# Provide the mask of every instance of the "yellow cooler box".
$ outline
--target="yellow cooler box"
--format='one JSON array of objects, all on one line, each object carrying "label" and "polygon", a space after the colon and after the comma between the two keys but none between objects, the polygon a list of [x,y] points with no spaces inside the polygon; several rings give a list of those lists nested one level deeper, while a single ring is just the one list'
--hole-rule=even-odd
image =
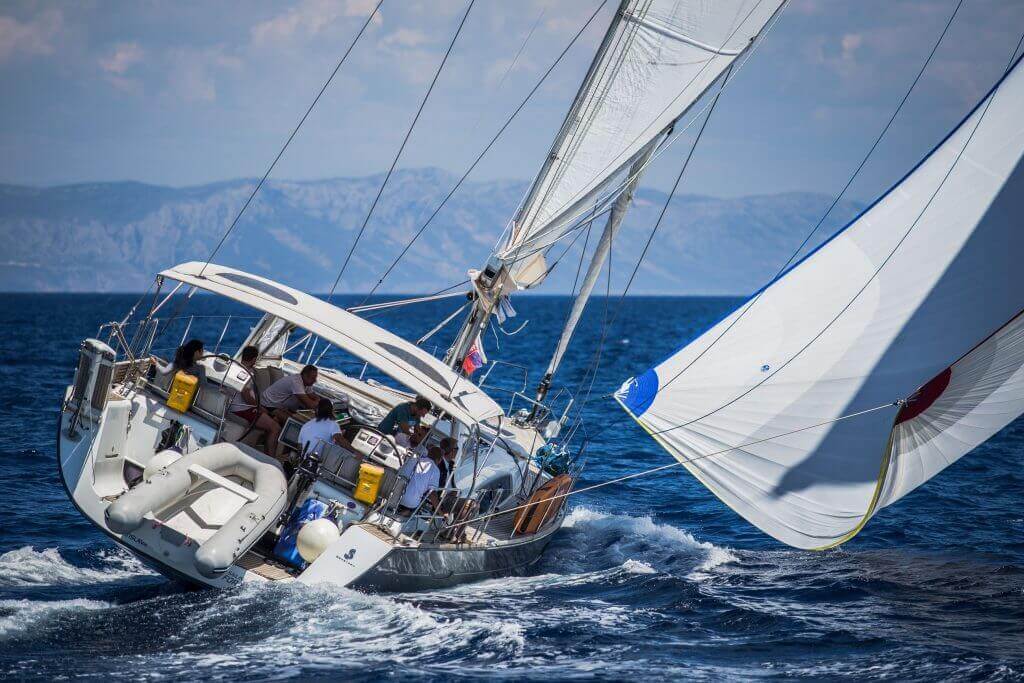
[{"label": "yellow cooler box", "polygon": [[353,497],[357,500],[371,506],[376,501],[385,471],[382,467],[368,463],[364,463],[360,465],[358,478]]},{"label": "yellow cooler box", "polygon": [[198,390],[199,379],[182,371],[178,371],[172,380],[168,393],[167,406],[179,412],[187,412],[192,405]]}]

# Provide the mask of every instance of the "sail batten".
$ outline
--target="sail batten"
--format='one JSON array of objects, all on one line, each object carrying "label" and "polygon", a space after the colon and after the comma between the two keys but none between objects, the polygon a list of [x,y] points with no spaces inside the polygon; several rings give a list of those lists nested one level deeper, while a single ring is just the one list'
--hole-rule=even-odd
[{"label": "sail batten", "polygon": [[537,274],[535,254],[542,258],[544,251],[575,227],[577,221],[604,198],[610,200],[619,193],[613,189],[651,142],[672,128],[749,46],[783,4],[783,0],[721,0],[711,3],[701,0],[625,0],[621,5],[542,168],[513,223],[509,238],[497,255],[507,262],[527,264],[509,268],[520,287],[539,285],[537,278],[515,277],[522,269]]},{"label": "sail batten", "polygon": [[[825,548],[848,540],[877,512],[934,476],[1024,412],[1024,275],[1017,259],[1024,242],[1018,219],[1024,212],[1024,124],[1018,114],[1024,103],[1024,74],[1017,64],[948,137],[902,181],[843,230],[715,326],[621,388],[616,398],[659,442],[720,499],[769,535],[799,548]],[[702,459],[701,455],[828,420],[898,399],[910,399],[900,412],[880,411]]]}]

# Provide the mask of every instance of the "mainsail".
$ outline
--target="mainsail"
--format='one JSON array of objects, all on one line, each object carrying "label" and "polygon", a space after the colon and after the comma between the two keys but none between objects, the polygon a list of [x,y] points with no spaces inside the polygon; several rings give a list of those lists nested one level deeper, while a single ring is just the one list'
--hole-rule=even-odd
[{"label": "mainsail", "polygon": [[[1021,266],[1024,206],[1024,71],[1017,63],[957,128],[907,176],[843,230],[716,325],[648,371],[624,383],[616,396],[625,409],[701,482],[738,513],[774,538],[802,549],[830,547],[848,540],[878,511],[918,487],[1024,412],[1024,270]],[[885,403],[907,399],[900,409],[870,410]],[[856,418],[839,419],[866,410]]]},{"label": "mainsail", "polygon": [[513,224],[507,242],[497,255],[508,263],[519,288],[537,286],[546,276],[543,252],[579,224],[579,219],[598,203],[613,201],[630,179],[622,177],[652,142],[664,134],[739,57],[783,4],[781,0],[623,0],[545,162]]}]

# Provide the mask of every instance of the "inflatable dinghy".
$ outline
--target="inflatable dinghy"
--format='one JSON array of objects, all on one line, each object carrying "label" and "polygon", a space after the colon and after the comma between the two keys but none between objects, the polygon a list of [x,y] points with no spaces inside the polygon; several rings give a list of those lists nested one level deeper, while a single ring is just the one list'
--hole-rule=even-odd
[{"label": "inflatable dinghy", "polygon": [[122,495],[107,508],[105,515],[107,526],[116,533],[126,534],[135,531],[149,519],[156,519],[160,512],[186,500],[202,487],[209,489],[211,485],[229,492],[220,506],[235,512],[211,535],[200,542],[194,558],[195,567],[204,576],[213,577],[225,572],[237,559],[248,551],[278,520],[287,505],[287,482],[280,465],[273,459],[243,444],[219,443],[180,457],[147,477],[144,481]]}]

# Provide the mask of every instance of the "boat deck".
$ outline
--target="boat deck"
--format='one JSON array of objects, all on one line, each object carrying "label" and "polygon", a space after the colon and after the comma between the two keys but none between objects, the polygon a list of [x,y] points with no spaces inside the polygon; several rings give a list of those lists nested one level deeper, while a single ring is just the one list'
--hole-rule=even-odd
[{"label": "boat deck", "polygon": [[292,574],[282,565],[274,561],[269,560],[256,552],[251,550],[237,560],[236,565],[248,571],[250,571],[266,579],[273,581],[289,579],[293,578]]}]

